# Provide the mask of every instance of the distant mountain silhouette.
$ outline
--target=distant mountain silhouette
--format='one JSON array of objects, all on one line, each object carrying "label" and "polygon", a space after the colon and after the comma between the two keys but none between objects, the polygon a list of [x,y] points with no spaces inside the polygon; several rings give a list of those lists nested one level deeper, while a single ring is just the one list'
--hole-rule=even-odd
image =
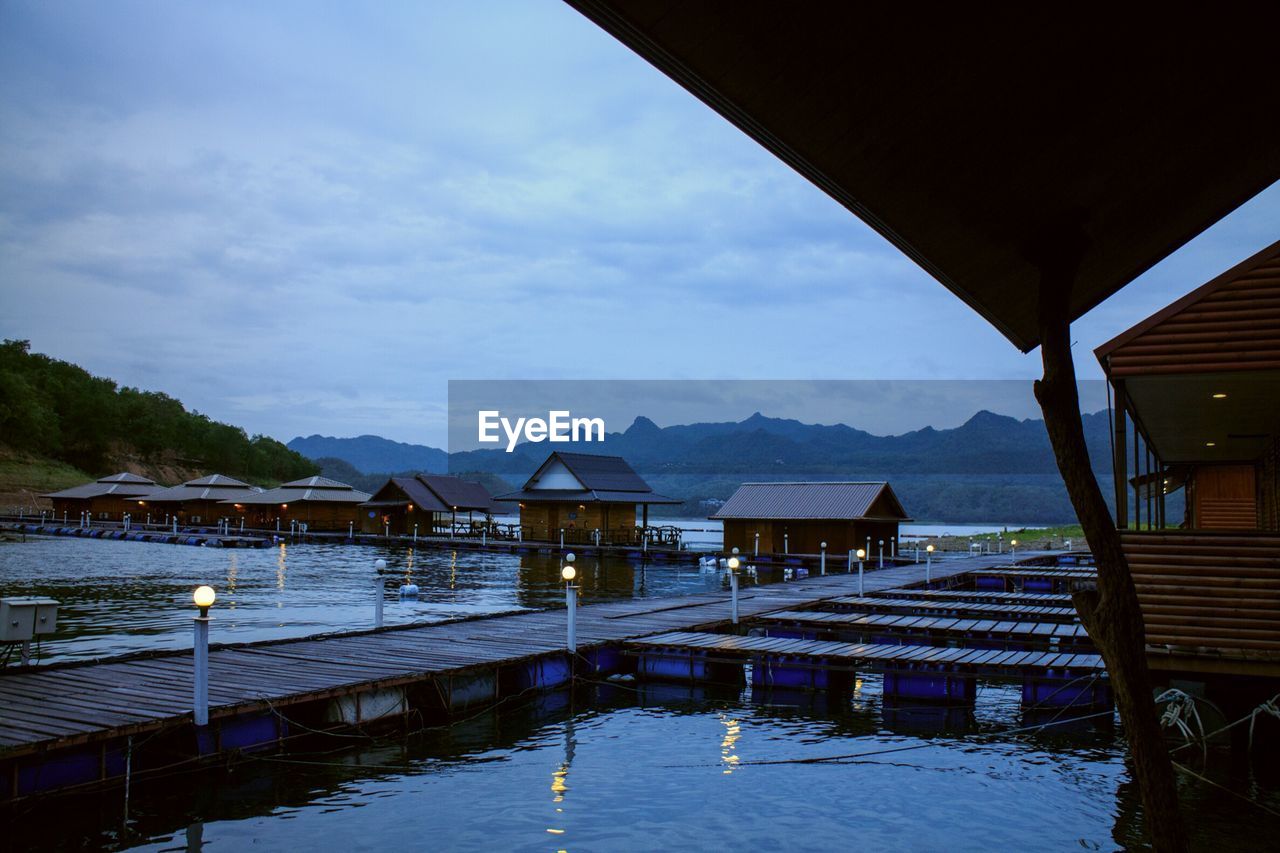
[{"label": "distant mountain silhouette", "polygon": [[[606,434],[604,442],[520,444],[511,454],[497,448],[447,454],[435,448],[391,442],[371,435],[353,439],[295,438],[287,446],[309,457],[338,457],[363,472],[416,470],[490,472],[516,484],[529,476],[552,450],[622,455],[660,492],[685,499],[684,514],[704,514],[706,498],[726,498],[741,482],[753,480],[889,479],[915,518],[941,521],[1064,522],[1074,518],[1042,420],[1021,420],[983,410],[958,427],[940,430],[929,427],[894,436],[878,436],[844,424],[820,425],[754,414],[740,422],[699,423],[658,427],[650,418],[638,417],[625,431]],[[1094,468],[1105,488],[1110,476],[1109,423],[1106,411],[1082,416]]]},{"label": "distant mountain silhouette", "polygon": [[361,473],[368,474],[409,471],[429,473],[445,473],[448,469],[448,455],[442,450],[426,446],[397,442],[374,435],[364,435],[353,438],[337,438],[318,435],[297,437],[288,442],[287,447],[310,459],[333,458],[344,460]]}]

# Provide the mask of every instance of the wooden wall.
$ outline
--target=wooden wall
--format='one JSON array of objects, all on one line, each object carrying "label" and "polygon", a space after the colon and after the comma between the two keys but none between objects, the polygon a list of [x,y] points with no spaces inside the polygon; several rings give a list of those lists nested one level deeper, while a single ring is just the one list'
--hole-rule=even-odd
[{"label": "wooden wall", "polygon": [[1193,525],[1196,529],[1211,530],[1258,530],[1257,470],[1254,465],[1204,465],[1197,468],[1194,475],[1194,510]]},{"label": "wooden wall", "polygon": [[566,541],[588,542],[593,530],[600,529],[602,533],[613,532],[633,531],[638,523],[638,505],[626,503],[594,503],[579,504],[525,501],[520,509],[520,521],[526,539],[558,541],[560,528],[564,528]]},{"label": "wooden wall", "polygon": [[759,553],[782,553],[785,547],[787,553],[818,554],[821,542],[826,541],[828,555],[844,558],[849,550],[868,547],[866,538],[870,537],[869,557],[875,559],[880,538],[885,541],[884,552],[887,557],[891,554],[891,538],[898,536],[898,523],[858,520],[781,520],[763,519],[745,520],[731,519],[724,522],[723,546],[725,551],[737,546],[743,554],[752,554],[755,547],[755,533],[759,533]]}]

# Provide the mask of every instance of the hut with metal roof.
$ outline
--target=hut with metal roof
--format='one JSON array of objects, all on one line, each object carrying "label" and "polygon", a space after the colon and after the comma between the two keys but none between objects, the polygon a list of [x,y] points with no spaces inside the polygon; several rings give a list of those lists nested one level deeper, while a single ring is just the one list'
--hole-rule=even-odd
[{"label": "hut with metal roof", "polygon": [[213,525],[223,518],[238,521],[245,512],[240,502],[262,493],[262,489],[222,474],[214,474],[188,481],[180,485],[152,492],[138,499],[136,505],[140,508],[131,512],[147,511],[158,521],[161,513],[171,518],[176,516],[179,523]]},{"label": "hut with metal roof", "polygon": [[599,530],[601,544],[638,544],[641,529],[648,526],[649,506],[682,503],[679,499],[656,494],[622,457],[617,456],[559,452],[552,452],[519,491],[495,497],[497,501],[518,503],[523,538],[557,542],[563,530],[564,542],[591,543]]},{"label": "hut with metal roof", "polygon": [[883,539],[886,555],[899,533],[899,523],[910,519],[888,482],[763,482],[743,484],[710,519],[723,522],[725,551],[737,546],[744,554],[763,553],[818,553],[824,541],[829,552],[838,553],[866,547],[869,539],[873,549]]},{"label": "hut with metal roof", "polygon": [[119,521],[126,512],[135,512],[139,498],[163,488],[151,479],[128,472],[121,472],[65,490],[42,495],[52,501],[55,515],[65,517],[69,520],[79,519],[81,512],[88,512],[93,519]]},{"label": "hut with metal roof", "polygon": [[293,522],[306,525],[307,530],[349,530],[351,525],[360,523],[361,505],[371,497],[369,493],[357,490],[348,484],[320,476],[313,476],[282,484],[278,487],[252,495],[222,501],[223,506],[230,504],[237,514],[242,510],[247,525],[258,528],[287,527]]},{"label": "hut with metal roof", "polygon": [[416,530],[424,535],[447,532],[461,521],[470,527],[479,521],[487,522],[494,512],[493,498],[482,484],[447,475],[418,474],[411,477],[392,477],[359,507],[361,511],[360,526],[364,532],[409,534]]}]

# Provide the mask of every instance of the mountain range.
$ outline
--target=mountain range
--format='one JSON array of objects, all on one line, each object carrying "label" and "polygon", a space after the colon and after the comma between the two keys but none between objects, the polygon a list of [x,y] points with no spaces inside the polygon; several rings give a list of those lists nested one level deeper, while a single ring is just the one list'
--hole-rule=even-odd
[{"label": "mountain range", "polygon": [[[554,450],[623,455],[659,492],[683,499],[679,515],[706,515],[742,482],[756,480],[889,480],[914,518],[940,521],[1063,522],[1074,518],[1042,420],[1022,420],[981,410],[959,427],[939,430],[929,427],[895,436],[879,436],[844,424],[819,425],[755,414],[739,422],[701,423],[660,427],[647,417],[637,417],[625,431],[606,434],[604,443],[522,443],[511,454],[497,448],[449,454],[436,448],[394,442],[371,435],[348,440],[314,436],[294,439],[287,446],[310,458],[337,457],[363,472],[412,470],[490,472],[512,482],[521,482]],[[1095,471],[1105,488],[1110,476],[1109,423],[1107,411],[1082,416]]]}]

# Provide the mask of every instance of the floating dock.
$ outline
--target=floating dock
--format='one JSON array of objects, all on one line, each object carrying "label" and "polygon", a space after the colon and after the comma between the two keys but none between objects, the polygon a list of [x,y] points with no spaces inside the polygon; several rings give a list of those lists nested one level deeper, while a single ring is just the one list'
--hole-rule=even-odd
[{"label": "floating dock", "polygon": [[[680,647],[673,637],[712,637],[688,642],[733,644],[746,638],[696,633],[728,627],[732,600],[726,591],[669,599],[610,602],[580,607],[577,612],[578,653],[565,651],[566,612],[551,610],[290,640],[212,647],[209,656],[209,725],[196,727],[191,712],[193,667],[191,652],[140,654],[99,661],[20,669],[0,674],[0,800],[71,787],[103,784],[164,767],[247,751],[275,749],[296,736],[374,725],[407,725],[410,717],[443,721],[530,691],[563,687],[574,678],[636,671],[637,659],[627,650]],[[782,649],[811,661],[822,648],[839,666],[931,667],[925,675],[894,671],[892,693],[910,697],[940,679],[961,699],[972,695],[974,674],[1005,673],[1027,678],[1034,696],[1059,695],[1063,684],[1101,666],[1096,656],[917,646],[818,646],[768,637],[726,651],[738,656]],[[743,620],[820,605],[858,592],[859,577],[842,573],[744,589],[738,604]],[[891,590],[898,599],[904,586],[924,581],[925,565],[909,565],[865,573],[864,595]],[[941,560],[932,566],[932,581],[940,583],[991,565],[991,557]],[[212,611],[215,640],[218,611]]]}]

